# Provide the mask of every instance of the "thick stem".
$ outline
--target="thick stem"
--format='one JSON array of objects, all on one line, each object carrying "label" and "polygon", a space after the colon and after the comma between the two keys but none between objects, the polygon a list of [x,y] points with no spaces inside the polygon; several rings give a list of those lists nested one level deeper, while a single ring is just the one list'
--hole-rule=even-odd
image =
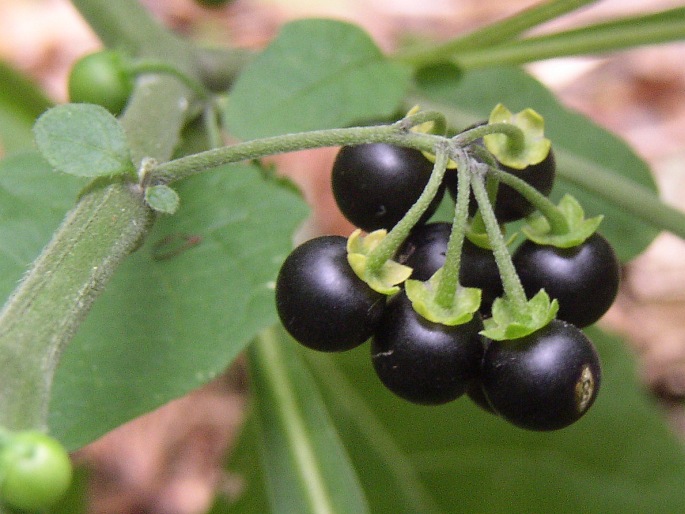
[{"label": "thick stem", "polygon": [[86,193],[64,221],[0,313],[0,369],[2,373],[2,386],[0,390],[0,424],[12,430],[35,428],[45,429],[52,378],[61,354],[119,264],[139,246],[152,221],[152,212],[144,203],[142,192],[137,187],[127,183],[115,183]]},{"label": "thick stem", "polygon": [[[51,381],[61,353],[85,318],[91,306],[126,256],[140,244],[153,218],[153,213],[144,202],[142,190],[134,185],[118,181],[107,185],[93,185],[69,213],[49,244],[38,258],[10,298],[0,314],[0,424],[13,429],[46,428]],[[163,162],[171,157],[195,96],[177,77],[158,76],[141,76],[121,121],[127,136],[133,160],[137,165],[147,156]],[[124,48],[133,55],[168,60],[195,79],[192,49],[156,24],[139,4],[132,0],[74,0],[74,4],[91,24],[106,44]]]},{"label": "thick stem", "polygon": [[484,177],[477,171],[472,181],[472,188],[482,215],[493,253],[500,275],[506,297],[512,301],[522,312],[527,303],[527,297],[513,264],[504,239],[498,224],[484,184]]}]

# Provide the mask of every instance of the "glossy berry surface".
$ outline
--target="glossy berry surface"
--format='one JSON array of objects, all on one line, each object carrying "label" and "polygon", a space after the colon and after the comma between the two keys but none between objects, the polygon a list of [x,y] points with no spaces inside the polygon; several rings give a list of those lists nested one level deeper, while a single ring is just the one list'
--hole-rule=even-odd
[{"label": "glossy berry surface", "polygon": [[544,245],[538,245],[530,241],[523,242],[511,258],[525,290],[529,297],[543,289],[559,302],[558,318],[569,322],[579,327],[585,327],[597,321],[611,306],[617,294],[620,281],[620,265],[611,245],[602,235],[596,233],[578,246],[567,248],[560,248]]},{"label": "glossy berry surface", "polygon": [[[413,268],[411,279],[426,281],[445,263],[448,243],[451,231],[451,224],[446,222],[435,222],[419,226],[414,229],[403,245],[398,253],[398,261]],[[480,247],[472,243],[466,238],[463,243],[459,278],[462,286],[480,288],[482,292],[481,312],[489,314],[492,303],[495,298],[503,294],[503,288],[498,269],[492,251]]]},{"label": "glossy berry surface", "polygon": [[479,314],[463,325],[449,326],[429,321],[416,313],[405,293],[401,292],[389,301],[385,312],[372,340],[372,362],[378,377],[387,388],[400,397],[415,403],[432,405],[445,403],[460,397],[477,374],[484,349],[482,338],[478,333],[483,327]]},{"label": "glossy berry surface", "polygon": [[[343,147],[337,155],[332,170],[332,191],[337,204],[344,216],[356,226],[368,232],[383,228],[389,230],[400,220],[417,200],[428,182],[432,171],[433,166],[418,150],[379,143]],[[423,217],[426,221],[439,205],[443,190],[440,191]]]},{"label": "glossy berry surface", "polygon": [[81,57],[72,67],[68,80],[68,90],[70,101],[76,103],[90,103],[100,105],[104,107],[113,114],[117,115],[122,112],[133,89],[133,79],[126,69],[122,54],[112,50],[104,50]]},{"label": "glossy berry surface", "polygon": [[72,475],[72,466],[68,454],[57,441],[40,432],[28,431],[12,435],[0,452],[0,501],[17,509],[33,511],[48,508],[63,496],[70,484]]},{"label": "glossy berry surface", "polygon": [[279,317],[287,331],[300,343],[315,350],[333,352],[354,348],[369,339],[379,322],[385,306],[385,296],[373,290],[354,273],[347,261],[346,238],[338,236],[323,236],[308,241],[299,246],[287,257],[278,274],[276,285],[276,305]]},{"label": "glossy berry surface", "polygon": [[580,419],[594,402],[601,382],[601,370],[598,356],[593,345],[579,328],[560,320],[553,320],[550,324],[525,337],[508,341],[492,341],[485,352],[481,370],[482,389],[494,411],[513,424],[526,429],[544,431],[563,428]]}]

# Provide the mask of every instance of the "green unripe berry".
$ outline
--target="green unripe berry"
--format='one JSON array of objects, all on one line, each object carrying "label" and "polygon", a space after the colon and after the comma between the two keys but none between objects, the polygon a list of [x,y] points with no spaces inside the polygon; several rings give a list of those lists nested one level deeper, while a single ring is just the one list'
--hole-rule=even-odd
[{"label": "green unripe berry", "polygon": [[83,57],[75,63],[70,73],[68,81],[68,90],[70,101],[76,103],[89,103],[101,105],[115,115],[120,114],[124,108],[133,89],[133,75],[128,71],[123,55],[115,50],[103,50]]},{"label": "green unripe berry", "polygon": [[4,441],[4,445],[0,450],[0,501],[14,508],[31,511],[47,508],[61,498],[69,487],[72,476],[72,464],[66,451],[59,442],[43,433],[36,431],[27,431],[9,435]]}]

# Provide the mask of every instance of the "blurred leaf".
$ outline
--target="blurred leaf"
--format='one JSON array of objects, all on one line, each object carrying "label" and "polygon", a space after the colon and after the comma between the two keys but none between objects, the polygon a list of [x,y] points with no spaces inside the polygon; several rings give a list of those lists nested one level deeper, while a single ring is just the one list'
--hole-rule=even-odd
[{"label": "blurred leaf", "polygon": [[290,235],[307,210],[297,196],[264,179],[257,168],[249,166],[227,166],[192,178],[178,185],[181,205],[176,215],[160,218],[143,246],[124,263],[66,351],[56,375],[50,417],[51,431],[71,449],[77,448],[119,425],[207,382],[223,370],[258,332],[276,321],[273,293],[273,284],[280,264],[292,247]]},{"label": "blurred leaf", "polygon": [[35,120],[40,114],[51,106],[51,102],[47,99],[36,85],[6,64],[0,61],[0,153],[7,155],[30,149],[33,145],[33,135],[31,129]]},{"label": "blurred leaf", "polygon": [[0,299],[4,300],[12,291],[23,274],[36,256],[49,240],[52,233],[60,224],[67,210],[75,204],[78,192],[86,184],[84,180],[72,176],[55,174],[47,162],[36,152],[13,155],[0,161]]},{"label": "blurred leaf", "polygon": [[145,192],[145,199],[148,205],[155,211],[166,214],[174,214],[177,210],[181,201],[175,190],[168,186],[165,185],[149,186]]},{"label": "blurred leaf", "polygon": [[134,170],[125,134],[117,119],[103,107],[90,104],[64,104],[51,108],[39,117],[34,127],[34,132],[38,148],[49,163],[58,171],[77,176],[90,177],[119,175]]},{"label": "blurred leaf", "polygon": [[513,110],[521,110],[530,106],[545,118],[545,135],[551,139],[557,160],[558,180],[551,197],[557,202],[565,192],[573,195],[582,205],[588,217],[604,214],[605,218],[598,229],[614,246],[620,259],[627,261],[642,251],[656,235],[657,230],[626,212],[623,207],[615,205],[564,180],[564,168],[582,165],[587,172],[612,173],[616,181],[630,180],[655,192],[655,185],[647,165],[620,139],[597,126],[586,118],[563,107],[548,89],[521,70],[514,68],[497,68],[464,73],[460,79],[451,74],[445,74],[442,78],[434,73],[416,78],[420,93],[410,98],[410,104],[442,111],[456,130],[460,130],[474,123],[487,119],[494,105],[504,103]]},{"label": "blurred leaf", "polygon": [[267,330],[251,345],[249,354],[256,415],[258,422],[261,453],[272,512],[277,513],[317,514],[322,512],[360,514],[368,511],[366,500],[353,468],[310,374],[295,351],[294,342],[278,327]]},{"label": "blurred leaf", "polygon": [[361,120],[389,117],[399,106],[408,86],[410,73],[408,67],[386,60],[371,38],[357,26],[337,21],[308,19],[296,21],[284,26],[280,33],[264,52],[255,58],[240,75],[232,90],[225,114],[225,123],[234,135],[243,139],[249,139],[299,131],[339,127]]},{"label": "blurred leaf", "polygon": [[[331,414],[364,488],[372,512],[390,512],[398,514],[472,512],[498,514],[504,512],[605,514],[611,512],[668,514],[680,511],[685,503],[685,457],[682,446],[666,426],[659,410],[637,383],[633,359],[620,340],[594,329],[588,333],[597,346],[603,362],[603,382],[597,401],[585,417],[569,428],[552,432],[530,432],[515,427],[475,406],[466,397],[439,407],[416,406],[398,398],[384,388],[373,372],[368,347],[364,346],[343,354],[329,355],[303,350]],[[252,453],[250,466],[246,453],[239,449],[241,470],[258,466],[258,456]],[[261,494],[258,484],[250,483],[251,494]],[[241,444],[253,444],[246,435]]]}]

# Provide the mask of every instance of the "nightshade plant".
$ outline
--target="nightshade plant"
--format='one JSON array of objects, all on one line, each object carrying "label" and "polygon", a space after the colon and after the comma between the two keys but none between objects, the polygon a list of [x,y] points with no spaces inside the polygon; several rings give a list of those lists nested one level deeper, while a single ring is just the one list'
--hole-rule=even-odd
[{"label": "nightshade plant", "polygon": [[[592,2],[577,0],[547,1],[494,24],[441,43],[404,47],[387,56],[357,26],[333,20],[299,20],[285,26],[263,52],[204,48],[162,29],[136,1],[72,0],[107,48],[116,50],[134,86],[117,118],[103,106],[73,103],[54,107],[26,80],[2,67],[2,137],[6,156],[0,164],[0,287],[7,300],[0,314],[0,509],[46,507],[55,512],[74,512],[73,506],[47,506],[59,492],[26,480],[8,464],[19,452],[14,443],[40,432],[71,452],[123,423],[211,380],[246,349],[252,381],[252,408],[245,432],[229,466],[246,478],[246,488],[232,505],[220,499],[212,511],[351,512],[559,511],[606,512],[615,511],[676,512],[682,507],[685,464],[680,448],[636,388],[630,361],[619,341],[590,326],[584,334],[555,317],[557,301],[524,287],[497,219],[497,189],[506,185],[516,190],[537,210],[522,223],[521,234],[537,245],[568,249],[584,244],[599,227],[623,263],[635,256],[663,229],[685,237],[684,215],[659,201],[647,168],[626,145],[580,116],[563,109],[544,87],[513,65],[559,56],[603,52],[685,38],[685,8],[629,17],[542,36],[526,36],[527,30]],[[406,294],[412,301],[412,320],[432,328],[479,325],[480,291],[460,284],[460,258],[467,243],[492,252],[503,286],[479,332],[484,357],[469,382],[452,387],[450,397],[482,392],[495,417],[459,400],[437,407],[417,406],[389,394],[370,370],[368,345],[335,355],[299,349],[278,325],[274,296],[279,269],[292,249],[292,234],[307,212],[300,199],[258,163],[261,157],[309,148],[379,144],[419,151],[431,165],[431,175],[418,199],[392,227],[348,237],[345,279],[358,279],[394,308]],[[433,220],[451,224],[443,268],[425,281],[408,279],[413,270],[393,259],[443,187],[445,173],[459,176],[455,203],[444,199]],[[532,374],[493,374],[498,358],[521,347],[523,356],[550,347],[570,365],[570,382],[537,366]],[[553,141],[556,178],[549,199],[505,170],[524,168],[549,156],[545,137]],[[543,402],[559,383],[566,395],[556,414],[512,407],[526,394]],[[381,358],[396,337],[384,323],[385,309],[378,322],[385,330],[373,344]],[[66,482],[71,472],[56,450],[54,485]],[[535,431],[560,428],[582,416],[577,424],[542,437],[503,423],[502,419]],[[522,392],[516,401],[501,392],[511,378]],[[473,191],[479,211],[469,214],[469,190]],[[601,394],[596,396],[601,377],[594,357],[602,356]],[[241,143],[225,146],[222,132]],[[358,126],[363,120],[387,120],[379,124]],[[490,123],[464,131],[485,118]],[[579,346],[558,345],[559,337]],[[507,479],[491,483],[505,469]]]}]

